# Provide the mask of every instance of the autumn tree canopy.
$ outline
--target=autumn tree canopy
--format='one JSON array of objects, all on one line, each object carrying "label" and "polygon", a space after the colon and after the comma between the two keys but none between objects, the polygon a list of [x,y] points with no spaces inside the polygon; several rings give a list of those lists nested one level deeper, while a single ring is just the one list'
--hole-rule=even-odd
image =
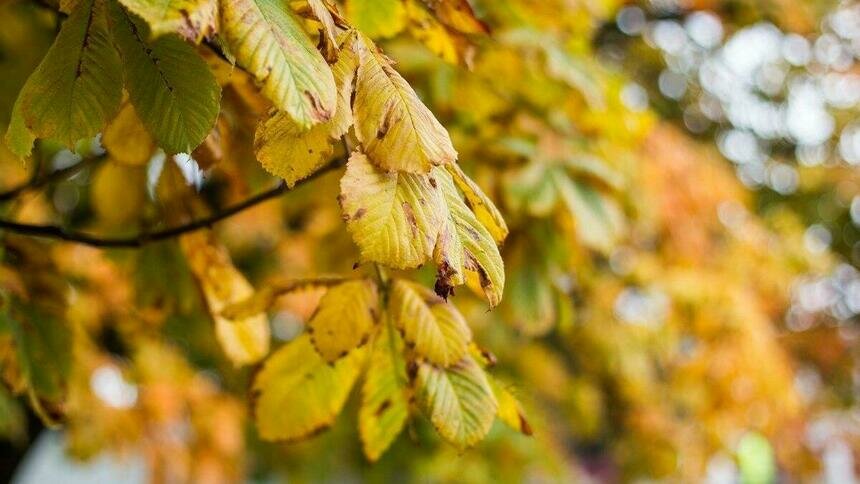
[{"label": "autumn tree canopy", "polygon": [[860,137],[853,112],[860,95],[853,59],[860,54],[860,6],[777,2],[602,2],[506,0],[13,0],[0,3],[0,125],[6,130],[0,157],[0,429],[15,462],[44,427],[59,429],[72,459],[135,455],[154,482],[234,482],[252,479],[491,482],[664,479],[695,483],[723,470],[746,482],[771,482],[781,475],[803,480],[823,475],[831,448],[852,450],[858,435],[842,424],[854,407],[854,319],[860,311],[859,181],[852,166],[860,159]]}]

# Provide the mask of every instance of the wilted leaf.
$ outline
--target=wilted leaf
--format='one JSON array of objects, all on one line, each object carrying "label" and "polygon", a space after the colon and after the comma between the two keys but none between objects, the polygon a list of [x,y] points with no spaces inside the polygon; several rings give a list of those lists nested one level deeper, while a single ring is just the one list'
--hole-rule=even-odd
[{"label": "wilted leaf", "polygon": [[321,48],[328,62],[334,62],[337,58],[337,48],[338,44],[337,39],[338,36],[337,23],[334,16],[337,15],[336,8],[326,0],[308,0],[308,5],[314,18],[318,20],[322,26],[320,37]]},{"label": "wilted leaf", "polygon": [[141,28],[120,8],[113,8],[112,22],[114,37],[122,55],[126,86],[130,100],[142,122],[158,143],[168,154],[192,152],[207,136],[215,124],[219,110],[220,88],[206,63],[192,47],[174,35],[165,35],[149,43],[144,38]]},{"label": "wilted leaf", "polygon": [[59,34],[45,57],[27,81],[19,95],[19,102],[21,118],[14,117],[6,137],[16,154],[25,153],[28,137],[19,123],[22,119],[29,132],[39,138],[56,139],[72,149],[78,140],[96,135],[116,112],[120,104],[122,93],[122,77],[119,57],[110,40],[104,0],[83,0],[63,24]]},{"label": "wilted leaf", "polygon": [[447,367],[460,360],[466,352],[468,344],[472,337],[470,328],[462,316],[453,305],[446,302],[431,291],[417,284],[398,279],[393,285],[390,296],[389,307],[391,318],[402,333],[407,344],[415,354],[443,367]]},{"label": "wilted leaf", "polygon": [[464,195],[464,199],[467,203],[470,209],[481,223],[492,235],[497,244],[501,244],[507,236],[509,231],[505,221],[495,205],[473,180],[466,176],[458,164],[446,165],[446,168],[451,175],[457,187]]},{"label": "wilted leaf", "polygon": [[416,93],[392,66],[390,60],[379,52],[371,40],[361,35],[356,43],[359,62],[353,111],[355,118],[355,132],[366,154],[374,164],[387,171],[403,171],[413,173],[428,173],[433,166],[453,163],[457,157],[448,133],[418,97]]},{"label": "wilted leaf", "polygon": [[415,268],[431,256],[441,220],[440,210],[443,206],[440,191],[434,187],[426,176],[400,172],[386,173],[374,167],[363,153],[354,152],[350,158],[345,175],[341,180],[341,204],[348,229],[359,248],[363,260],[381,263],[397,268]]},{"label": "wilted leaf", "polygon": [[484,371],[479,366],[471,357],[467,356],[449,368],[443,369],[423,362],[419,363],[414,383],[419,404],[441,436],[459,448],[467,448],[480,441],[489,432],[497,411],[498,405]]},{"label": "wilted leaf", "polygon": [[228,44],[238,63],[251,73],[263,85],[262,90],[278,109],[289,114],[300,128],[305,129],[328,120],[334,115],[337,97],[334,79],[331,70],[306,33],[296,15],[285,2],[278,0],[237,0],[222,3],[222,29]]},{"label": "wilted leaf", "polygon": [[235,269],[226,250],[217,244],[208,231],[199,231],[183,235],[180,240],[191,270],[198,282],[205,297],[208,308],[215,322],[216,335],[223,350],[234,364],[242,365],[256,362],[268,353],[270,333],[268,318],[262,312],[238,320],[228,320],[221,314],[224,308],[231,304],[251,297],[254,291],[252,287],[240,272]]},{"label": "wilted leaf", "polygon": [[[438,266],[436,292],[444,297],[450,293],[452,287],[465,282],[475,291],[484,295],[491,307],[497,306],[501,300],[505,283],[504,264],[493,236],[469,208],[457,188],[451,176],[441,168],[436,168],[433,175],[443,195],[447,208],[447,215],[440,232],[434,255]],[[491,216],[491,204],[478,213],[482,213],[500,236],[503,232]],[[488,202],[488,199],[479,197],[475,191],[473,198]],[[478,189],[473,185],[470,189]]]},{"label": "wilted leaf", "polygon": [[296,440],[311,436],[329,427],[340,412],[359,374],[366,352],[364,348],[352,352],[332,365],[325,362],[315,350],[308,336],[302,335],[282,347],[266,360],[254,381],[253,387],[256,397],[254,413],[261,438],[268,440]]},{"label": "wilted leaf", "polygon": [[151,37],[155,38],[168,33],[177,33],[188,40],[198,43],[205,38],[209,38],[215,33],[218,19],[218,0],[119,0],[120,3],[130,11],[143,19],[149,26]]},{"label": "wilted leaf", "polygon": [[342,283],[329,289],[322,298],[316,311],[308,323],[307,328],[314,346],[326,362],[334,362],[367,341],[375,324],[378,313],[378,294],[374,284],[366,280],[356,280]]},{"label": "wilted leaf", "polygon": [[346,48],[332,67],[338,90],[337,111],[329,121],[315,125],[307,129],[302,128],[285,112],[273,111],[258,125],[254,140],[256,156],[266,170],[275,175],[284,179],[291,188],[295,183],[309,176],[321,167],[333,152],[332,142],[344,135],[352,123],[350,100],[355,68],[357,61],[355,54]]},{"label": "wilted leaf", "polygon": [[362,391],[361,405],[359,411],[359,433],[365,454],[370,461],[376,461],[395,440],[403,428],[409,415],[407,392],[407,380],[405,364],[401,354],[403,344],[396,332],[389,330],[384,324],[375,339]]},{"label": "wilted leaf", "polygon": [[[386,173],[374,167],[362,153],[355,151],[348,162],[346,173],[341,181],[341,205],[348,229],[359,248],[363,260],[403,269],[418,267],[432,255],[438,266],[437,293],[446,298],[455,285],[467,283],[476,291],[485,295],[490,305],[495,307],[500,301],[504,286],[504,269],[502,260],[493,237],[466,204],[449,173],[443,167],[436,167],[428,176],[400,172]],[[475,192],[470,196],[484,203],[490,203],[486,197]],[[492,222],[490,205],[482,208],[484,216]],[[472,183],[469,190],[478,190]],[[498,234],[502,228],[495,226]]]}]

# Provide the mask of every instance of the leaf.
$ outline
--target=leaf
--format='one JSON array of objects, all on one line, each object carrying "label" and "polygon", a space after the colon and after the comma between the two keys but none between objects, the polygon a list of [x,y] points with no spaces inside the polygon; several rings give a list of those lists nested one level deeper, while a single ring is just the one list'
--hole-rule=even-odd
[{"label": "leaf", "polygon": [[353,111],[355,118],[355,133],[368,157],[379,167],[387,171],[403,171],[413,173],[428,173],[433,166],[453,163],[457,157],[448,133],[418,97],[416,93],[392,66],[390,60],[378,51],[374,44],[367,37],[361,36],[356,44],[359,62]]},{"label": "leaf", "polygon": [[337,35],[337,24],[335,17],[337,14],[336,8],[325,0],[308,0],[308,5],[314,18],[318,20],[322,27],[320,35],[321,50],[324,52],[326,60],[331,63],[337,60]]},{"label": "leaf", "polygon": [[442,221],[440,210],[444,203],[439,190],[433,187],[428,177],[403,172],[385,173],[375,168],[364,154],[356,151],[350,156],[345,174],[341,180],[341,192],[340,201],[347,227],[359,249],[363,261],[382,263],[395,268],[405,269],[417,267],[431,256],[438,232],[438,228]]},{"label": "leaf", "polygon": [[611,199],[588,185],[578,181],[572,180],[562,172],[558,171],[553,174],[555,182],[560,198],[575,220],[577,233],[584,245],[605,253],[610,252],[619,240],[624,229],[623,217],[620,207]]},{"label": "leaf", "polygon": [[501,214],[494,204],[473,180],[466,176],[458,164],[446,165],[446,168],[451,175],[457,187],[464,194],[467,205],[481,223],[491,234],[497,244],[501,244],[505,239],[509,232],[508,228]]},{"label": "leaf", "polygon": [[376,322],[378,311],[378,296],[375,284],[364,279],[342,283],[329,289],[322,298],[316,311],[308,323],[307,328],[314,346],[326,362],[331,363],[345,356],[352,350],[366,343]]},{"label": "leaf", "polygon": [[401,280],[395,280],[390,295],[389,310],[396,326],[400,329],[407,344],[417,355],[443,367],[448,367],[461,359],[466,353],[468,344],[472,337],[471,330],[462,316],[453,305],[447,303],[431,291],[417,284]]},{"label": "leaf", "polygon": [[352,92],[352,83],[357,60],[352,50],[343,50],[336,64],[332,67],[338,88],[338,96],[337,111],[332,119],[324,123],[318,124],[306,130],[301,128],[286,112],[273,111],[258,125],[254,140],[256,156],[266,170],[276,176],[283,178],[289,187],[316,172],[333,153],[332,141],[344,135],[352,123],[352,116],[349,105]]},{"label": "leaf", "polygon": [[408,28],[411,36],[423,44],[432,52],[447,62],[455,64],[467,58],[470,47],[467,41],[458,34],[449,30],[423,7],[414,1],[406,2],[408,14],[410,20]]},{"label": "leaf", "polygon": [[418,369],[414,383],[416,390],[418,404],[429,418],[439,434],[445,439],[460,449],[469,447],[480,441],[489,432],[495,417],[498,405],[484,371],[479,366],[471,357],[467,356],[448,369],[442,369],[423,362],[418,363]]},{"label": "leaf", "polygon": [[218,19],[218,4],[216,0],[118,0],[124,7],[144,20],[149,27],[151,38],[156,38],[169,33],[176,33],[193,42],[198,43],[203,39],[212,37],[215,33]]},{"label": "leaf", "polygon": [[386,38],[394,36],[405,28],[407,20],[407,15],[403,0],[346,0],[346,14],[352,25],[371,38]]},{"label": "leaf", "polygon": [[78,140],[95,136],[119,108],[122,94],[122,78],[119,57],[110,40],[105,13],[105,3],[101,0],[85,0],[80,2],[62,26],[58,35],[45,57],[28,79],[19,95],[20,119],[14,115],[7,138],[16,154],[27,152],[28,138],[20,124],[21,119],[31,134],[37,137],[57,140],[72,149]]},{"label": "leaf", "polygon": [[376,461],[394,441],[402,430],[409,415],[409,404],[407,394],[407,379],[405,365],[401,355],[403,344],[397,333],[383,326],[375,339],[366,376],[362,390],[359,412],[359,433],[365,455],[372,462]]},{"label": "leaf", "polygon": [[31,153],[35,137],[27,127],[21,112],[21,102],[22,98],[20,94],[14,104],[10,121],[4,139],[8,147],[13,154],[21,158],[28,157]]},{"label": "leaf", "polygon": [[[441,168],[436,168],[433,173],[445,200],[447,208],[446,220],[440,231],[434,257],[438,265],[436,288],[436,293],[444,297],[451,293],[451,288],[464,282],[477,293],[483,293],[491,307],[498,305],[501,300],[505,284],[504,264],[493,237],[466,204],[463,197],[457,189],[451,176]],[[488,208],[485,213],[490,213]]]},{"label": "leaf", "polygon": [[219,110],[220,88],[204,60],[191,47],[175,35],[165,35],[149,43],[144,40],[141,29],[121,8],[116,7],[113,16],[114,37],[119,47],[122,58],[126,85],[130,100],[144,125],[157,141],[159,146],[169,154],[192,152],[206,137],[215,125]]},{"label": "leaf", "polygon": [[468,0],[422,0],[442,23],[451,28],[460,32],[468,34],[489,34],[490,30],[488,26],[477,18]]},{"label": "leaf", "polygon": [[296,292],[327,288],[343,282],[347,279],[340,277],[319,277],[319,278],[288,280],[280,280],[268,281],[250,297],[227,306],[222,312],[222,316],[228,319],[244,318],[259,312],[264,312],[270,309],[278,297]]},{"label": "leaf", "polygon": [[525,416],[525,413],[520,403],[516,398],[501,382],[494,378],[488,376],[488,380],[498,403],[497,415],[500,420],[511,428],[527,436],[531,436],[533,431]]},{"label": "leaf", "polygon": [[328,64],[314,46],[295,14],[286,3],[280,0],[235,0],[222,3],[222,28],[227,42],[237,61],[261,83],[263,92],[279,110],[287,112],[302,130],[328,120],[334,115],[337,95],[334,78]]},{"label": "leaf", "polygon": [[26,383],[30,403],[47,424],[52,424],[56,421],[58,411],[65,398],[73,361],[72,356],[73,333],[67,322],[34,305],[16,301],[11,303],[15,314],[0,314],[0,326],[12,334],[22,377]]},{"label": "leaf", "polygon": [[332,142],[329,135],[330,127],[325,123],[316,125],[305,131],[293,121],[290,115],[284,112],[271,111],[266,119],[262,120],[257,128],[254,141],[256,155],[261,164],[269,173],[284,179],[288,187],[292,187],[299,181],[309,176],[319,169],[333,152]]},{"label": "leaf", "polygon": [[260,437],[266,440],[296,440],[309,437],[329,427],[340,412],[359,374],[365,354],[364,348],[352,352],[332,365],[327,364],[314,349],[307,335],[302,335],[282,347],[267,359],[254,379],[253,388],[255,395],[254,412]]},{"label": "leaf", "polygon": [[[436,293],[447,298],[454,286],[465,283],[486,297],[492,307],[500,302],[504,287],[504,266],[496,244],[491,234],[469,209],[449,173],[442,167],[434,168],[430,175],[420,175],[400,172],[386,173],[374,167],[362,153],[356,152],[350,157],[345,175],[341,180],[340,201],[347,227],[359,249],[363,261],[384,264],[397,269],[415,268],[432,256],[438,265]],[[477,192],[472,196],[489,203],[484,195],[477,196]],[[491,214],[489,204],[485,209],[485,214]]]},{"label": "leaf", "polygon": [[125,103],[116,117],[108,124],[103,133],[101,143],[115,161],[129,165],[139,166],[147,163],[155,150],[155,142],[142,123],[131,103]]},{"label": "leaf", "polygon": [[253,295],[253,288],[240,272],[235,269],[226,250],[217,243],[209,231],[199,231],[184,235],[179,239],[192,272],[200,285],[209,310],[215,322],[216,337],[225,353],[236,366],[254,363],[268,354],[270,333],[269,323],[265,313],[261,312],[237,320],[229,320],[221,315],[224,308],[231,304],[247,299]]}]

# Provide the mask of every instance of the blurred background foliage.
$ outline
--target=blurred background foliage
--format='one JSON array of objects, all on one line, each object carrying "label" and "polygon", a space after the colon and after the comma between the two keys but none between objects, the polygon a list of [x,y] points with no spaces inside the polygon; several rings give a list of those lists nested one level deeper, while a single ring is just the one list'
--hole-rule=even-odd
[{"label": "blurred background foliage", "polygon": [[[135,250],[103,250],[67,243],[50,243],[3,233],[0,274],[5,314],[0,327],[0,425],[7,476],[44,425],[21,403],[28,398],[46,421],[62,420],[66,448],[73,457],[87,460],[101,453],[143,456],[154,482],[298,481],[545,482],[649,480],[731,482],[853,481],[859,444],[857,319],[860,308],[860,122],[855,118],[860,92],[860,4],[852,2],[767,0],[657,0],[629,3],[612,0],[484,0],[471,2],[490,35],[459,32],[403,2],[390,0],[394,10],[381,25],[347,0],[341,9],[356,26],[375,38],[450,133],[464,168],[499,206],[512,231],[503,249],[508,281],[503,304],[494,310],[463,292],[454,298],[475,332],[475,340],[497,357],[495,372],[523,403],[533,436],[524,436],[497,423],[485,441],[463,453],[440,441],[427,421],[417,416],[378,463],[365,462],[356,433],[354,400],[330,431],[297,445],[261,443],[245,404],[251,369],[235,370],[221,353],[180,245],[171,240]],[[225,86],[217,137],[192,154],[173,161],[149,149],[140,161],[106,157],[97,139],[73,152],[41,142],[30,170],[0,146],[1,184],[9,190],[36,174],[64,168],[84,158],[94,160],[69,177],[2,204],[3,216],[125,235],[156,226],[167,202],[155,192],[159,170],[174,170],[198,190],[203,205],[218,208],[243,199],[271,182],[251,152],[254,122],[266,109],[250,83]],[[216,231],[240,271],[258,288],[274,278],[350,272],[357,257],[336,203],[338,176],[331,174],[220,223]],[[0,1],[0,125],[6,126],[18,90],[51,44],[60,19],[50,2]],[[295,338],[321,295],[309,290],[278,299],[269,319],[277,344]],[[20,395],[24,378],[39,385],[39,394]],[[34,345],[12,345],[13,332],[23,331]],[[12,355],[23,349],[34,367],[23,368]],[[218,78],[230,68],[209,54]],[[16,327],[19,312],[32,327]],[[419,276],[432,283],[430,269]]]}]

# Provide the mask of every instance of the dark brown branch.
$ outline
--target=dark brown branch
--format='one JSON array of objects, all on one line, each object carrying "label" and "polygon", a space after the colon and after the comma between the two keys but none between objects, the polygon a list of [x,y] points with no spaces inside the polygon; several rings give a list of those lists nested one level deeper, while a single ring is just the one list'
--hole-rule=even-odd
[{"label": "dark brown branch", "polygon": [[[275,198],[290,190],[282,180],[277,186],[218,212],[208,217],[164,230],[140,234],[136,236],[123,238],[103,238],[98,236],[76,231],[72,231],[57,225],[44,225],[26,224],[0,219],[0,230],[5,230],[23,235],[55,239],[79,243],[102,248],[139,248],[150,243],[166,240],[194,231],[209,227],[216,223],[270,199]],[[343,160],[336,160],[297,184],[293,188],[312,180],[343,165]]]},{"label": "dark brown branch", "polygon": [[86,158],[70,166],[56,170],[42,177],[38,177],[37,173],[28,181],[16,187],[0,193],[0,202],[10,201],[25,192],[38,189],[53,182],[67,178],[73,175],[83,169],[104,159],[104,155],[90,158]]}]

